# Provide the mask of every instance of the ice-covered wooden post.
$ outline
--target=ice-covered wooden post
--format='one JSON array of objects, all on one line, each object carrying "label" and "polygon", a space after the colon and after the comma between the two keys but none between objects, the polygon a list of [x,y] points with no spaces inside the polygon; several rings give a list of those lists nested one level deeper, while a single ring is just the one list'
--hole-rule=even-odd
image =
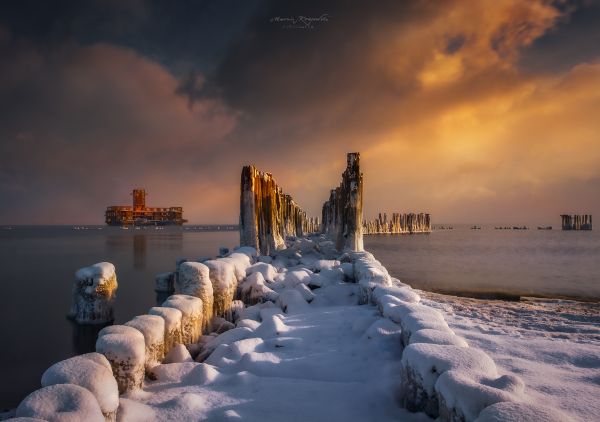
[{"label": "ice-covered wooden post", "polygon": [[164,341],[164,345],[165,357],[175,345],[183,343],[182,336],[182,327],[181,329],[182,313],[180,310],[174,308],[160,307],[154,307],[149,310],[149,315],[156,315],[162,317],[164,320],[165,326]]},{"label": "ice-covered wooden post", "polygon": [[324,203],[322,211],[322,231],[333,239],[338,250],[363,251],[363,219],[362,215],[363,177],[360,171],[360,153],[347,153],[347,167],[343,174],[340,186],[330,192],[330,199]]},{"label": "ice-covered wooden post", "polygon": [[203,304],[201,299],[192,296],[180,294],[170,296],[163,304],[162,307],[174,308],[180,310],[182,314],[182,340],[184,344],[190,344],[198,342],[201,336],[201,332],[203,315]]},{"label": "ice-covered wooden post", "polygon": [[138,315],[124,325],[135,328],[143,334],[145,343],[145,369],[148,374],[156,365],[160,364],[165,354],[164,348],[165,330],[165,321],[161,316],[153,315]]},{"label": "ice-covered wooden post", "polygon": [[145,359],[145,352],[146,348],[144,336],[141,332],[132,327],[121,325],[114,325],[103,328],[100,332],[96,344],[96,351],[102,354],[107,358],[111,365],[114,377],[116,379],[120,394],[137,390],[141,388],[144,379]]},{"label": "ice-covered wooden post", "polygon": [[179,267],[177,279],[177,292],[186,295],[197,297],[202,300],[203,313],[202,324],[202,332],[206,332],[211,322],[213,315],[213,286],[209,274],[209,267],[202,263],[194,262],[182,262]]},{"label": "ice-covered wooden post", "polygon": [[101,262],[88,267],[81,268],[75,272],[75,280],[72,290],[73,296],[71,309],[68,316],[80,324],[99,324],[114,321],[113,304],[118,284],[114,265],[107,262]]}]

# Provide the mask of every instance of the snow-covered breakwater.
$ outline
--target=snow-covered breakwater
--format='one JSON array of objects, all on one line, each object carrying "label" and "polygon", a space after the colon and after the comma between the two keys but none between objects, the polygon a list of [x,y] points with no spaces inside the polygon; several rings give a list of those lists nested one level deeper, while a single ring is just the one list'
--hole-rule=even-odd
[{"label": "snow-covered breakwater", "polygon": [[[276,412],[297,412],[298,419],[317,420],[411,420],[411,415],[402,409],[397,399],[409,410],[445,420],[569,420],[554,409],[543,408],[527,402],[522,381],[513,375],[501,375],[493,361],[482,351],[468,347],[466,341],[454,334],[438,311],[421,303],[417,292],[389,275],[386,269],[368,252],[337,252],[328,237],[322,235],[309,238],[288,238],[286,248],[268,256],[260,256],[251,248],[239,248],[227,256],[213,260],[230,267],[231,271],[212,271],[204,263],[186,261],[180,264],[178,291],[161,306],[152,308],[149,313],[160,318],[136,317],[128,324],[107,327],[98,340],[98,352],[65,360],[51,367],[44,376],[42,389],[29,395],[18,408],[17,415],[54,420],[64,411],[86,420],[185,420],[234,415],[253,421],[261,415],[273,415],[274,420],[285,415]],[[327,389],[339,402],[335,406],[347,407],[353,411],[333,414],[310,409],[335,405],[313,398],[315,405],[296,410],[293,397],[304,394],[302,383],[288,383],[275,402],[269,395],[287,377],[328,381]],[[389,395],[371,395],[364,404],[342,394],[345,387],[332,381],[350,376],[355,371],[363,376],[353,389],[372,389],[381,384]],[[236,290],[224,301],[225,319],[215,314],[215,285],[228,286],[233,282]],[[320,349],[322,324],[345,335]],[[210,324],[204,324],[207,288],[198,287],[209,283],[213,289],[213,309]],[[331,354],[325,362],[320,359],[325,349]],[[327,318],[338,313],[343,316],[333,320]],[[199,271],[191,272],[185,262]],[[237,297],[248,302],[242,306]],[[343,331],[349,323],[352,331]]]}]

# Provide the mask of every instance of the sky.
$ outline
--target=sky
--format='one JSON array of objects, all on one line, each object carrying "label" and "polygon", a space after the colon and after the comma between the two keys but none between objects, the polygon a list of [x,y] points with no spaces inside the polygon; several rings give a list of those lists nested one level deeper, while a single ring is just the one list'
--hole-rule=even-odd
[{"label": "sky", "polygon": [[184,217],[194,224],[238,222],[240,170],[245,163],[273,173],[277,181],[310,215],[318,216],[331,188],[339,184],[347,152],[360,151],[364,182],[364,217],[372,218],[379,212],[430,212],[434,223],[495,223],[560,224],[560,213],[600,214],[600,5],[598,1],[496,0],[394,1],[264,1],[252,0],[176,1],[127,0],[50,1],[9,0],[0,2],[0,224],[102,224],[106,205],[130,204],[133,187],[146,187],[149,206],[184,206]]}]

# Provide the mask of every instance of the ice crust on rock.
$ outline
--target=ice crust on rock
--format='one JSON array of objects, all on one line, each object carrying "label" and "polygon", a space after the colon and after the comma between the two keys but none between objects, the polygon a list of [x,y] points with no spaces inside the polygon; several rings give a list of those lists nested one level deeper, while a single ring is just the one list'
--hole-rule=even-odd
[{"label": "ice crust on rock", "polygon": [[164,336],[164,349],[166,354],[177,344],[182,343],[182,330],[181,326],[182,316],[182,312],[178,309],[166,307],[153,307],[148,311],[149,315],[156,315],[162,317],[164,320],[165,329]]},{"label": "ice crust on rock", "polygon": [[214,300],[214,291],[213,284],[210,277],[210,271],[208,266],[204,264],[196,262],[186,262],[181,264],[178,273],[178,293],[201,298],[203,305],[202,332],[207,332],[211,320],[213,316],[214,308],[213,304]]},{"label": "ice crust on rock", "polygon": [[400,371],[401,385],[400,397],[403,404],[409,411],[423,411],[428,415],[434,418],[438,416],[440,407],[438,397],[433,389],[440,375],[450,370],[458,370],[472,378],[479,376],[496,377],[498,376],[495,364],[488,355],[477,349],[458,347],[458,346],[418,343],[407,346],[403,352]]},{"label": "ice crust on rock", "polygon": [[42,387],[59,384],[73,384],[87,389],[94,395],[100,406],[103,415],[109,420],[115,420],[117,410],[119,403],[119,394],[117,382],[113,376],[112,370],[110,364],[104,355],[97,353],[89,353],[82,355],[73,357],[59,362],[53,365],[44,372],[42,376],[41,383]]},{"label": "ice crust on rock", "polygon": [[184,344],[196,343],[199,339],[201,335],[203,312],[203,304],[201,299],[192,296],[177,294],[169,297],[162,305],[163,307],[179,309],[182,314],[182,320],[181,324],[182,330],[182,340]]},{"label": "ice crust on rock", "polygon": [[104,422],[105,418],[97,401],[93,394],[85,388],[72,384],[54,384],[35,391],[26,397],[19,405],[16,411],[16,417],[32,417],[50,421],[73,422],[78,422],[82,421],[91,422]]},{"label": "ice crust on rock", "polygon": [[138,330],[143,334],[145,343],[145,363],[146,371],[150,371],[152,368],[160,363],[164,357],[165,353],[164,343],[165,333],[165,321],[161,316],[155,315],[140,315],[127,322],[125,325],[132,327]]},{"label": "ice crust on rock", "polygon": [[530,422],[534,421],[555,422],[575,422],[572,418],[554,408],[527,403],[511,402],[501,402],[486,407],[479,415],[475,422]]},{"label": "ice crust on rock", "polygon": [[114,265],[108,262],[101,262],[90,266],[81,268],[75,272],[75,279],[72,289],[72,303],[69,317],[74,319],[78,324],[99,324],[114,321],[113,304],[118,286],[115,269]]},{"label": "ice crust on rock", "polygon": [[142,386],[144,375],[146,346],[143,334],[133,327],[125,326],[109,326],[100,331],[96,344],[96,352],[103,354],[111,364],[113,375],[116,380],[120,394],[137,390]]},{"label": "ice crust on rock", "polygon": [[477,418],[481,411],[488,406],[496,403],[508,401],[519,401],[523,400],[524,385],[521,379],[513,375],[504,375],[500,377],[473,376],[461,371],[450,370],[442,374],[437,381],[435,387],[439,397],[440,415],[442,419],[451,420],[467,420],[471,421]]},{"label": "ice crust on rock", "polygon": [[230,321],[233,321],[232,304],[237,287],[237,279],[234,272],[234,265],[221,259],[216,260],[211,260],[204,262],[209,269],[211,282],[212,280],[214,298],[213,305],[213,314],[224,318]]}]

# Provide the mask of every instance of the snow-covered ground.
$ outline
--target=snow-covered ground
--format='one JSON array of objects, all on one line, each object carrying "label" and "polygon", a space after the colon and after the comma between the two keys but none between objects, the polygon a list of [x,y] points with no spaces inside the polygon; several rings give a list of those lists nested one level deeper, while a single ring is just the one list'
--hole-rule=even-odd
[{"label": "snow-covered ground", "polygon": [[525,381],[525,394],[537,403],[558,408],[573,417],[585,421],[600,421],[600,304],[558,300],[525,299],[519,302],[481,300],[455,297],[424,292],[420,292],[423,303],[444,311],[446,320],[455,333],[468,341],[469,345],[486,351],[494,360],[501,371],[518,375]]},{"label": "snow-covered ground", "polygon": [[317,296],[311,305],[288,309],[286,315],[278,308],[262,308],[263,322],[253,324],[250,319],[238,326],[250,326],[257,329],[235,328],[243,332],[231,335],[232,341],[219,346],[204,363],[185,363],[163,364],[157,371],[157,381],[147,382],[143,391],[121,401],[120,418],[127,421],[167,420],[256,421],[421,421],[430,419],[422,414],[412,414],[399,407],[397,400],[397,390],[401,351],[399,345],[399,327],[387,319],[380,317],[373,306],[357,306],[356,285],[346,284],[314,290]]}]

